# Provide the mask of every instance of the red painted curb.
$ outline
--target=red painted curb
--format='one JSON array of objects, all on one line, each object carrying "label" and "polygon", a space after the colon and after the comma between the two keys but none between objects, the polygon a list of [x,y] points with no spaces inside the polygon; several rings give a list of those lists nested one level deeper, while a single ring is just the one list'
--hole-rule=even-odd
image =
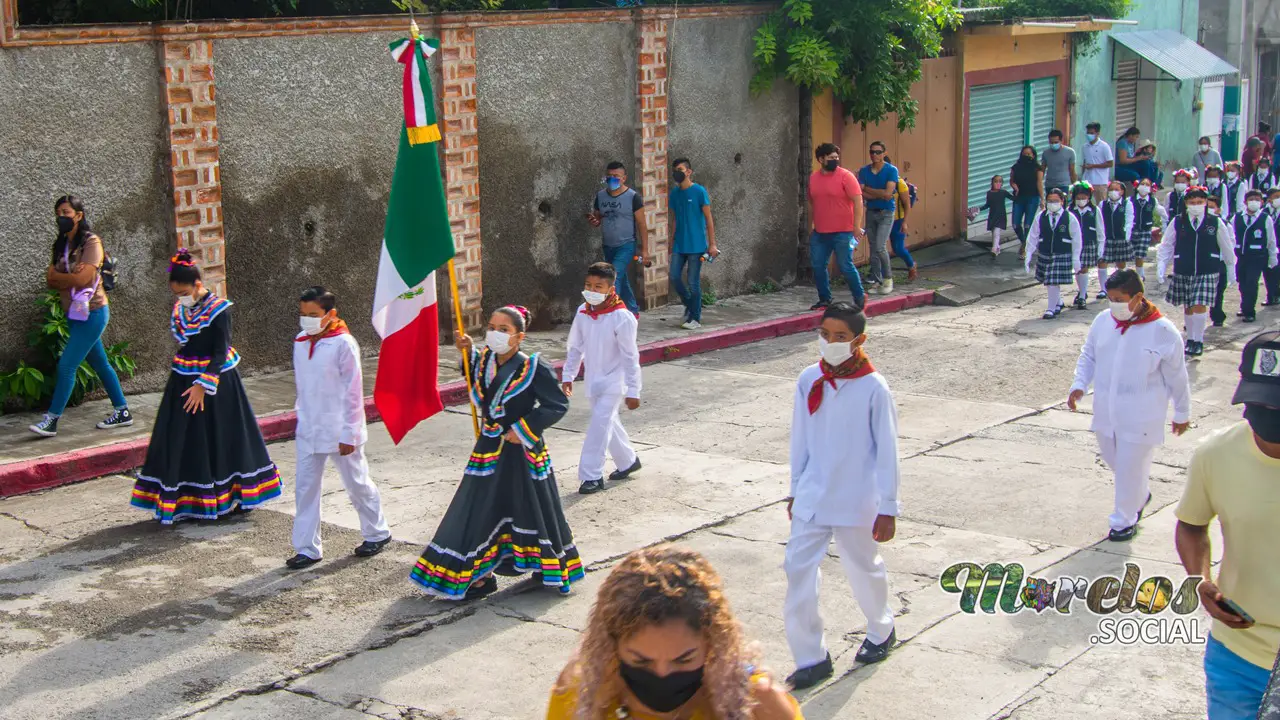
[{"label": "red painted curb", "polygon": [[[0,465],[0,497],[9,497],[127,471],[142,465],[150,439],[137,439]],[[813,330],[820,324],[821,310],[781,318],[733,326],[698,335],[656,342],[640,347],[640,362],[644,366],[767,339]],[[871,317],[932,304],[935,292],[930,290],[870,301],[864,310]],[[258,417],[259,426],[265,440],[272,442],[293,439],[298,416],[292,410]],[[468,393],[465,382],[460,380],[440,386],[442,402],[447,406],[466,404]],[[370,397],[365,399],[365,413],[370,422],[381,420],[377,409]],[[558,360],[554,365],[558,370],[564,363]]]}]

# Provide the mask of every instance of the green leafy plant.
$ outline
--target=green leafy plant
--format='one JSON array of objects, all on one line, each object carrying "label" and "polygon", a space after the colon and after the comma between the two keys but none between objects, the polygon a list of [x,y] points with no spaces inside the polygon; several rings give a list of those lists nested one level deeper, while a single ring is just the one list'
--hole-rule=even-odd
[{"label": "green leafy plant", "polygon": [[708,306],[715,305],[718,300],[716,292],[709,278],[704,278],[701,280],[702,306]]},{"label": "green leafy plant", "polygon": [[777,292],[782,289],[781,285],[771,278],[766,278],[762,281],[752,283],[750,287],[750,292],[754,294],[768,294]]},{"label": "green leafy plant", "polygon": [[864,124],[879,122],[892,113],[896,115],[899,130],[913,128],[919,104],[909,96],[912,84],[921,78],[921,60],[939,56],[945,31],[957,27],[962,19],[951,0],[785,0],[766,20],[755,34],[753,54],[756,70],[751,82],[753,92],[763,92],[781,77],[816,94],[830,89],[852,121]]},{"label": "green leafy plant", "polygon": [[[0,373],[0,407],[15,406],[23,410],[42,405],[52,397],[56,384],[56,371],[59,359],[70,336],[70,324],[62,309],[57,291],[48,291],[36,301],[43,313],[29,332],[27,338],[30,358],[33,362],[20,361],[12,371]],[[101,387],[101,380],[89,364],[85,361],[77,369],[70,403],[77,406],[86,395]],[[121,342],[106,348],[109,363],[122,378],[132,377],[136,372],[136,363],[128,354],[128,342]]]}]

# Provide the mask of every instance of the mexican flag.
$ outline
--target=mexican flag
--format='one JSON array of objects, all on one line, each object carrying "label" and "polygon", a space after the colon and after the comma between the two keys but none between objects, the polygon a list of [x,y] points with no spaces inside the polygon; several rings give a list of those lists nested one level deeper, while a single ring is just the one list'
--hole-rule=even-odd
[{"label": "mexican flag", "polygon": [[391,44],[391,56],[404,65],[403,98],[405,117],[391,189],[373,311],[373,326],[382,339],[373,399],[394,442],[398,444],[417,423],[443,409],[437,385],[439,338],[435,271],[453,256],[454,248],[438,152],[441,137],[434,110],[427,60],[438,49],[438,42],[417,37]]}]

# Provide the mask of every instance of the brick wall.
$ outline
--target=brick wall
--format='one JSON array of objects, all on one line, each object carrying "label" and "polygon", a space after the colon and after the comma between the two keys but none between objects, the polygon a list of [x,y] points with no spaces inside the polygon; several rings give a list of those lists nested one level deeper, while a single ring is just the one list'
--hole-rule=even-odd
[{"label": "brick wall", "polygon": [[480,203],[476,87],[476,51],[474,30],[469,28],[445,28],[441,33],[441,121],[445,151],[446,193],[455,249],[455,265],[464,325],[470,330],[483,327],[480,216]]},{"label": "brick wall", "polygon": [[225,249],[222,212],[216,99],[212,63],[212,40],[169,41],[163,44],[163,67],[170,149],[170,166],[176,234],[176,246],[191,249],[200,265],[207,287],[226,298]]},{"label": "brick wall", "polygon": [[643,300],[645,309],[649,309],[666,304],[668,292],[668,248],[667,191],[669,187],[667,153],[668,117],[667,66],[668,61],[667,44],[668,22],[662,18],[642,19],[638,25],[637,97],[640,123],[637,132],[637,155],[640,160],[642,197],[646,199],[646,218],[649,230],[648,258],[653,264],[643,270]]}]

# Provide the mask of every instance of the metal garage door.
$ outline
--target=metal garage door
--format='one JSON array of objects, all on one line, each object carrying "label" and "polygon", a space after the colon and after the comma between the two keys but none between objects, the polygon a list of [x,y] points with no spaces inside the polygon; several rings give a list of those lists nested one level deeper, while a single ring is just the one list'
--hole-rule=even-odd
[{"label": "metal garage door", "polygon": [[[970,92],[968,119],[968,181],[967,206],[972,208],[983,205],[993,176],[997,174],[1005,177],[1007,187],[1009,169],[1017,159],[1020,149],[1024,145],[1027,122],[1025,82],[971,87]],[[985,220],[986,211],[979,214],[979,220]]]},{"label": "metal garage door", "polygon": [[1041,150],[1047,147],[1047,138],[1050,131],[1055,128],[1057,120],[1056,111],[1056,78],[1045,78],[1028,82],[1030,97],[1029,106],[1031,110],[1028,138],[1028,142]]},{"label": "metal garage door", "polygon": [[1137,125],[1137,81],[1140,59],[1121,61],[1117,63],[1115,131],[1113,135],[1118,138],[1129,128]]}]

